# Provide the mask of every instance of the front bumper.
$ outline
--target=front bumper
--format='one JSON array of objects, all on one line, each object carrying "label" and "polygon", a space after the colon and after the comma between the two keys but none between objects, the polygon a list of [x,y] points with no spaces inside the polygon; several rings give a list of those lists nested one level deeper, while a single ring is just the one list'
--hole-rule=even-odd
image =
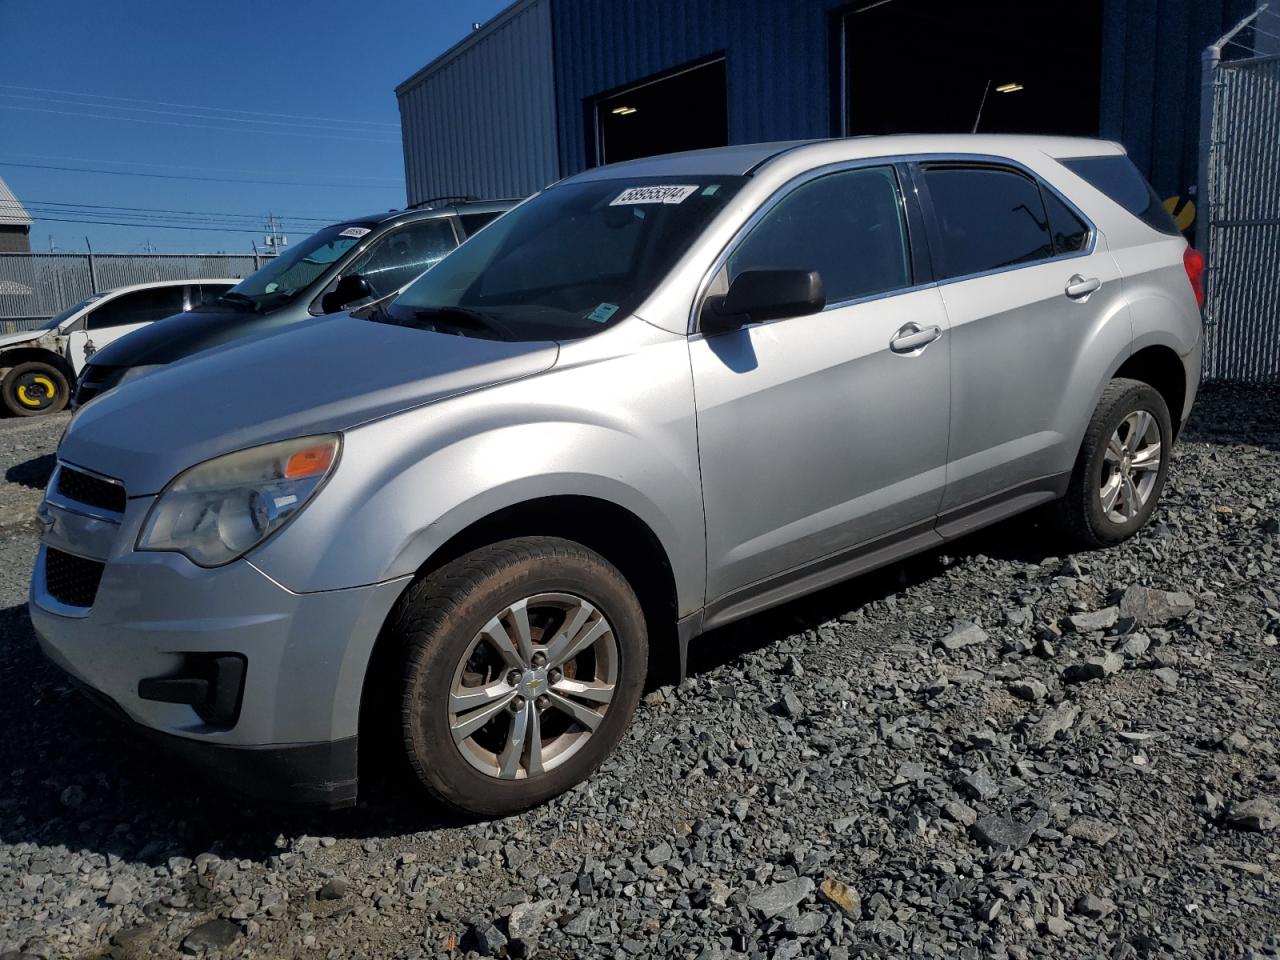
[{"label": "front bumper", "polygon": [[[131,500],[117,524],[75,516],[52,505],[53,519],[46,524],[31,584],[29,611],[43,650],[50,659],[134,725],[158,734],[179,752],[221,773],[220,781],[248,793],[336,806],[354,801],[356,781],[356,741],[365,672],[376,637],[408,578],[343,590],[300,594],[289,591],[244,559],[215,569],[203,569],[177,554],[133,552],[131,545],[150,500]],[[139,683],[180,674],[192,659],[228,655],[244,660],[237,706],[232,722],[213,722],[191,705],[141,697]],[[103,560],[102,576],[90,606],[74,608],[58,601],[47,591],[46,562],[50,548]]]}]

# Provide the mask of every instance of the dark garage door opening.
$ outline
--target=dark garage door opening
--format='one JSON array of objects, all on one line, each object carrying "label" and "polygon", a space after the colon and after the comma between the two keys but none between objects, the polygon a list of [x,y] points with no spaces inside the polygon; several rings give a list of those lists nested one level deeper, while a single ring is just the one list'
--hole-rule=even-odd
[{"label": "dark garage door opening", "polygon": [[984,0],[881,0],[844,15],[840,22],[843,62],[843,100],[847,134],[972,131],[982,109],[977,131],[1097,136],[1099,130],[1102,20],[1101,0]]},{"label": "dark garage door opening", "polygon": [[608,163],[658,154],[726,145],[728,141],[726,95],[725,61],[718,59],[657,78],[599,98],[594,101],[594,120],[597,142],[596,163]]}]

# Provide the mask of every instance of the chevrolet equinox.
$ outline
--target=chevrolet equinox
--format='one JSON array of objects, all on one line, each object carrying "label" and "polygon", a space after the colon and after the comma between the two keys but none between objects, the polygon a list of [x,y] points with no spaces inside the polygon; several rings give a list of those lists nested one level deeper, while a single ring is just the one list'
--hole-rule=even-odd
[{"label": "chevrolet equinox", "polygon": [[1119,145],[1094,140],[995,136],[904,136],[742,146],[649,158],[590,170],[550,186],[468,241],[394,298],[190,357],[103,395],[72,419],[39,514],[43,532],[30,590],[30,612],[46,653],[105,706],[248,791],[338,807],[356,800],[358,747],[392,746],[432,797],[472,813],[498,816],[547,800],[586,778],[619,741],[639,701],[651,651],[667,646],[678,659],[700,633],[1043,504],[1078,543],[1097,547],[1124,541],[1150,519],[1166,479],[1171,446],[1192,405],[1199,379],[1203,265]]}]

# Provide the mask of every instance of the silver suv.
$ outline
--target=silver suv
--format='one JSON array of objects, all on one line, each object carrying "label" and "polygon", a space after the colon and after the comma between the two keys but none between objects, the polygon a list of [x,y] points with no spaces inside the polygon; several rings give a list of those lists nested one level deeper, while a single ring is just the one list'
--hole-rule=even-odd
[{"label": "silver suv", "polygon": [[31,615],[47,653],[107,705],[246,790],[341,807],[357,797],[357,746],[392,745],[435,798],[474,813],[501,815],[548,799],[587,777],[618,742],[640,698],[651,653],[679,654],[700,633],[1046,503],[1076,540],[1095,547],[1125,540],[1149,520],[1166,479],[1169,451],[1199,384],[1202,265],[1118,145],[1090,140],[980,136],[909,136],[745,146],[646,159],[592,170],[545,189],[463,245],[394,300],[199,355],[126,385],[83,409],[68,428],[40,515],[44,531],[31,585]]}]

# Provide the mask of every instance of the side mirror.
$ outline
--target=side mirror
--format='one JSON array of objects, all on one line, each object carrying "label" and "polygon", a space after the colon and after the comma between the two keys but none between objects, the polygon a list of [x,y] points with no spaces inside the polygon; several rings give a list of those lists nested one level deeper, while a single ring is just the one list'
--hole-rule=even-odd
[{"label": "side mirror", "polygon": [[721,333],[738,328],[747,323],[813,314],[821,311],[827,303],[820,274],[816,271],[794,270],[750,270],[739,274],[723,297],[707,297],[700,319],[701,330],[707,334]]},{"label": "side mirror", "polygon": [[339,312],[348,306],[362,299],[370,298],[375,296],[375,292],[367,280],[357,274],[350,274],[340,278],[334,290],[324,295],[321,302],[322,311],[326,314]]}]

